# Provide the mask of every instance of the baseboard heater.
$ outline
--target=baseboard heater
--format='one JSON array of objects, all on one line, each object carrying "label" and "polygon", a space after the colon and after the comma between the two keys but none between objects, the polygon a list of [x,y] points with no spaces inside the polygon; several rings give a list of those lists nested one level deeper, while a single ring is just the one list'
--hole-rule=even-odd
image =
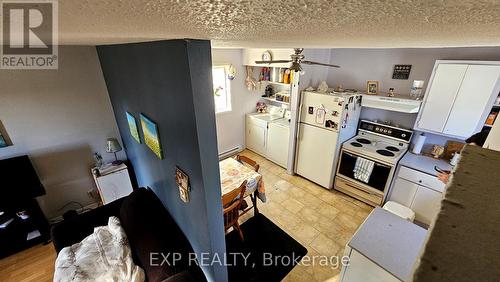
[{"label": "baseboard heater", "polygon": [[237,154],[242,151],[242,150],[241,146],[237,146],[233,148],[225,151],[219,154],[219,160],[225,159],[226,158]]}]

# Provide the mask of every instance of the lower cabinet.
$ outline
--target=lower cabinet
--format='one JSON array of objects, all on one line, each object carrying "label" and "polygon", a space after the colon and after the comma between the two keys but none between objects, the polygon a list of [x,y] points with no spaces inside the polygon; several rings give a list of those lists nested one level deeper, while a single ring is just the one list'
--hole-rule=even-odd
[{"label": "lower cabinet", "polygon": [[373,281],[396,282],[401,282],[400,280],[366,257],[360,253],[346,246],[345,256],[350,253],[349,258],[349,266],[343,267],[342,272],[340,275],[340,281],[345,282],[360,282]]},{"label": "lower cabinet", "polygon": [[443,194],[428,188],[421,186],[417,190],[411,207],[415,214],[415,219],[420,222],[427,224],[430,224],[435,218],[440,211],[441,201],[443,198]]},{"label": "lower cabinet", "polygon": [[441,201],[443,198],[444,184],[437,183],[426,186],[421,183],[434,183],[435,176],[421,173],[402,166],[399,173],[396,178],[389,197],[389,200],[397,202],[411,209],[415,212],[415,220],[425,224],[430,225],[440,211]]}]

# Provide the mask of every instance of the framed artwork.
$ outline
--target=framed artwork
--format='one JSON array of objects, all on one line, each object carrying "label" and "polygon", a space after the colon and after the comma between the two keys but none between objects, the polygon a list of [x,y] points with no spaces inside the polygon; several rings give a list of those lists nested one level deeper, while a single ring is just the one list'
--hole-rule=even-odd
[{"label": "framed artwork", "polygon": [[176,167],[176,173],[175,178],[176,176],[176,182],[178,186],[181,200],[186,203],[189,202],[189,176],[178,167]]},{"label": "framed artwork", "polygon": [[126,112],[126,115],[129,128],[131,135],[140,145],[141,143],[141,141],[137,125],[137,121],[135,117],[131,114],[128,112]]},{"label": "framed artwork", "polygon": [[163,159],[163,155],[159,134],[157,124],[155,123],[144,115],[140,113],[140,119],[144,137],[145,144],[156,154],[159,159]]},{"label": "framed artwork", "polygon": [[377,95],[379,92],[379,82],[377,81],[367,81],[367,94],[373,95]]},{"label": "framed artwork", "polygon": [[8,146],[5,139],[0,132],[0,148],[6,147]]},{"label": "framed artwork", "polygon": [[409,77],[411,70],[412,65],[394,65],[392,79],[398,79],[407,80]]}]

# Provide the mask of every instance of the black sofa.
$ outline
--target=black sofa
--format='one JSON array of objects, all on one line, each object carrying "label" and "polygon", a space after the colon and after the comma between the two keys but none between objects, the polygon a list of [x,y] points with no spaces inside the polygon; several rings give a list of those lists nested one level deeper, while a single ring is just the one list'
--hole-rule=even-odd
[{"label": "black sofa", "polygon": [[[134,262],[144,269],[148,281],[154,282],[159,281],[207,281],[202,271],[196,264],[190,263],[188,255],[194,251],[189,242],[168,212],[152,190],[140,187],[128,196],[54,225],[51,230],[51,235],[57,254],[63,248],[79,242],[92,233],[94,227],[107,225],[109,216],[118,217],[127,236],[132,252]],[[169,253],[180,253],[182,258],[173,265],[166,263],[160,264],[163,258],[161,255],[154,255],[155,259],[154,264],[150,263],[151,253],[161,253],[165,256]]]}]

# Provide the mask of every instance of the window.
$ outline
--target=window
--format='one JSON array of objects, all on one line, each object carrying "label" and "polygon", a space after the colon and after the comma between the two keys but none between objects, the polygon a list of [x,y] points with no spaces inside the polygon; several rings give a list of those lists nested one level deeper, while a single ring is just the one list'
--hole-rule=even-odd
[{"label": "window", "polygon": [[215,106],[215,112],[218,113],[231,111],[231,102],[230,85],[227,73],[228,66],[215,66],[212,68],[213,84],[213,91]]}]

